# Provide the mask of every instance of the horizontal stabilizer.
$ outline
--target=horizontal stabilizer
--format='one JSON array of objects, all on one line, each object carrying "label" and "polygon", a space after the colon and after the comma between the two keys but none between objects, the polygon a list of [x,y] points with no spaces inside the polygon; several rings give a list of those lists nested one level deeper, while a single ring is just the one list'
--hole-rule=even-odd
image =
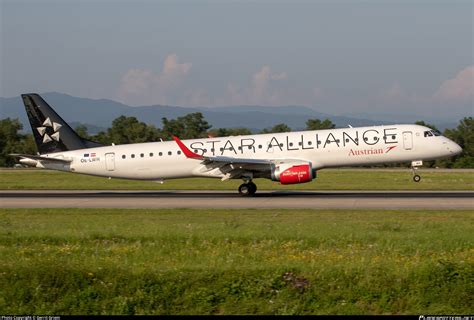
[{"label": "horizontal stabilizer", "polygon": [[55,158],[51,157],[35,155],[21,154],[10,154],[10,156],[22,158],[27,159],[31,159],[39,161],[46,161],[60,163],[64,163],[64,164],[72,162],[72,159]]}]

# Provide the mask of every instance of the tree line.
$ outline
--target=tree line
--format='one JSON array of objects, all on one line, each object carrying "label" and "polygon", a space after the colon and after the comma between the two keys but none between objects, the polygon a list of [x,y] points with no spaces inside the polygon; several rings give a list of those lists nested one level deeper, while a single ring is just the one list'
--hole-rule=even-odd
[{"label": "tree line", "polygon": [[[162,118],[162,127],[158,128],[140,121],[135,117],[120,116],[113,120],[111,127],[94,135],[89,134],[85,125],[79,125],[74,129],[81,137],[95,141],[105,145],[150,142],[164,140],[170,140],[174,134],[182,139],[248,135],[253,133],[247,128],[220,128],[212,129],[200,111],[173,119]],[[7,167],[12,166],[17,162],[7,154],[14,153],[36,154],[36,147],[32,133],[25,134],[21,132],[23,128],[21,122],[17,119],[7,118],[0,120],[0,167]],[[466,117],[461,120],[456,128],[444,130],[443,135],[458,143],[464,149],[461,154],[453,158],[427,162],[425,166],[434,167],[459,168],[474,168],[474,118]],[[305,130],[312,130],[331,129],[336,127],[331,120],[309,119],[306,123]],[[280,133],[293,131],[286,124],[281,123],[269,128],[262,129],[259,133]],[[420,121],[415,123],[437,130],[436,126]]]}]

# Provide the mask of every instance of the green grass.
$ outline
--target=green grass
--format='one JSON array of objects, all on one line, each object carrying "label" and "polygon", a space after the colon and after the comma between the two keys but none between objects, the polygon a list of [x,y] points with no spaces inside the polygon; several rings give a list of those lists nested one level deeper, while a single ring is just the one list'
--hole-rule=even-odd
[{"label": "green grass", "polygon": [[[338,169],[334,170],[319,170],[317,179],[305,184],[283,186],[278,183],[264,179],[256,179],[259,190],[474,190],[474,171],[465,172],[455,171],[421,171],[422,181],[418,183],[413,183],[411,173],[408,169],[388,171],[378,170],[361,170]],[[100,189],[163,190],[236,190],[242,180],[234,180],[222,182],[218,179],[204,178],[196,178],[176,180],[168,180],[163,184],[147,181],[138,181],[106,178],[44,170],[1,170],[0,175],[0,189],[14,190],[19,189]]]},{"label": "green grass", "polygon": [[474,214],[472,210],[431,211],[293,210],[198,210],[192,209],[152,210],[57,209],[0,209],[0,313],[5,314],[410,314],[472,314],[474,287]]}]

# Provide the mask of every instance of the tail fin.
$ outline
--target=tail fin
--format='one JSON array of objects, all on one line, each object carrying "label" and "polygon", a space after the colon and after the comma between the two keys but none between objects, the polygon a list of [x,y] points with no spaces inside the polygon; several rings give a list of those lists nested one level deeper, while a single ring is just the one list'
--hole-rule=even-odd
[{"label": "tail fin", "polygon": [[21,94],[23,100],[29,121],[30,122],[37,147],[40,154],[44,154],[72,150],[96,147],[102,146],[101,144],[81,138],[37,93]]}]

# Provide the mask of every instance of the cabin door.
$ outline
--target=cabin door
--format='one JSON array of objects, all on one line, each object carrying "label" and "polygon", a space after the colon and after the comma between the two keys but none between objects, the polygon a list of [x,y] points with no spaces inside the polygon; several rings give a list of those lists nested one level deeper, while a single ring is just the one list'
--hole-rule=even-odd
[{"label": "cabin door", "polygon": [[404,149],[407,150],[412,150],[413,146],[413,141],[412,132],[410,131],[405,131],[407,132],[403,132],[403,141]]},{"label": "cabin door", "polygon": [[115,154],[113,153],[106,153],[105,155],[106,169],[109,171],[114,171],[115,169]]}]

